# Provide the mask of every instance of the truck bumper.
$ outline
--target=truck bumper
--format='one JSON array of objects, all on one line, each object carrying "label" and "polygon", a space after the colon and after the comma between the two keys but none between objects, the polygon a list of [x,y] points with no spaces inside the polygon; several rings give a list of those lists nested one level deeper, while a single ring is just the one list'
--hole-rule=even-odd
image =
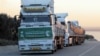
[{"label": "truck bumper", "polygon": [[32,50],[21,50],[20,53],[50,53],[54,50],[40,50],[36,51]]}]

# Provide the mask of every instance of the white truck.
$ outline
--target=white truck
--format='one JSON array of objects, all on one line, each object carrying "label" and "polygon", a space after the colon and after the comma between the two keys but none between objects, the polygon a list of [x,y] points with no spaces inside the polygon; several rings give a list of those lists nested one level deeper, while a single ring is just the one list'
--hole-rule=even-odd
[{"label": "white truck", "polygon": [[68,17],[68,14],[64,13],[59,13],[61,14],[57,14],[58,18],[58,23],[59,21],[62,25],[62,27],[65,31],[64,45],[64,46],[68,46],[72,45],[70,46],[74,45],[78,45],[84,43],[85,37],[85,30],[80,26],[79,25],[78,21],[76,20],[71,20],[65,19],[67,14]]},{"label": "white truck", "polygon": [[57,21],[61,24],[62,29],[65,31],[64,38],[64,46],[67,46],[68,44],[68,32],[66,32],[67,26],[66,28],[67,24],[66,26],[65,21],[68,19],[66,18],[68,15],[68,13],[57,13],[56,15],[58,19]]},{"label": "white truck", "polygon": [[65,32],[63,28],[62,30],[62,27],[59,26],[61,26],[57,21],[57,17],[54,13],[54,1],[52,0],[21,0],[21,5],[20,18],[19,16],[21,23],[20,21],[20,26],[18,28],[18,45],[20,53],[45,53],[49,52],[54,53],[54,51],[57,51],[55,50],[60,49],[64,47],[64,38],[65,34],[64,36]]},{"label": "white truck", "polygon": [[84,43],[85,37],[85,30],[80,26],[79,25],[78,21],[77,20],[71,21],[66,20],[65,23],[66,26],[65,33],[66,31],[65,36],[65,41],[66,45],[64,46],[67,46],[72,45],[70,46],[75,45],[79,45],[83,43]]}]

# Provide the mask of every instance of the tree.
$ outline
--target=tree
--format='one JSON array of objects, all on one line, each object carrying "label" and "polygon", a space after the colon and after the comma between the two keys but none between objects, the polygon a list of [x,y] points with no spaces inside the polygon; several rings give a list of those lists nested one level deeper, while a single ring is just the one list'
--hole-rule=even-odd
[{"label": "tree", "polygon": [[14,18],[12,18],[6,14],[2,14],[4,13],[0,14],[0,38],[3,39],[13,40],[15,38],[15,39],[18,39],[16,38],[15,37],[14,35],[16,35],[16,28],[17,30],[16,23],[17,21],[14,20]]}]

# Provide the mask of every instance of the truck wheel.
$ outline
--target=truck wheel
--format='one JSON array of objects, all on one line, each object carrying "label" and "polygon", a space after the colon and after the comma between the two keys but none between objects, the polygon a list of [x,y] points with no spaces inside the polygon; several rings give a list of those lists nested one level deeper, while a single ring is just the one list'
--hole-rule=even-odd
[{"label": "truck wheel", "polygon": [[73,37],[72,41],[73,39],[72,45],[76,45],[76,38]]},{"label": "truck wheel", "polygon": [[78,45],[81,45],[81,41],[80,42],[79,40]]},{"label": "truck wheel", "polygon": [[82,41],[83,44],[85,40],[83,36]]},{"label": "truck wheel", "polygon": [[65,47],[68,47],[70,45],[66,44]]},{"label": "truck wheel", "polygon": [[78,45],[78,41],[79,41],[78,37],[76,37],[76,45]]},{"label": "truck wheel", "polygon": [[54,52],[58,51],[57,50],[57,46],[55,46],[54,49],[55,49]]},{"label": "truck wheel", "polygon": [[63,47],[63,45],[58,44],[57,47],[57,49],[62,49]]},{"label": "truck wheel", "polygon": [[[68,41],[67,39],[67,43],[64,43],[64,47],[68,47]],[[64,42],[66,42],[65,40]]]},{"label": "truck wheel", "polygon": [[51,50],[51,54],[55,53],[54,52],[54,50]]},{"label": "truck wheel", "polygon": [[65,44],[61,44],[61,49],[63,49],[64,45]]},{"label": "truck wheel", "polygon": [[84,43],[86,41],[84,40],[81,42]]},{"label": "truck wheel", "polygon": [[57,41],[55,39],[54,44],[55,45],[54,47],[55,51],[54,49],[55,53],[57,50]]},{"label": "truck wheel", "polygon": [[70,46],[73,46],[73,38],[71,38],[73,37],[69,38],[68,43],[69,41],[68,45]]},{"label": "truck wheel", "polygon": [[81,45],[81,41],[79,37],[78,41],[78,45]]},{"label": "truck wheel", "polygon": [[58,43],[57,48],[58,49],[62,48],[61,47]]}]

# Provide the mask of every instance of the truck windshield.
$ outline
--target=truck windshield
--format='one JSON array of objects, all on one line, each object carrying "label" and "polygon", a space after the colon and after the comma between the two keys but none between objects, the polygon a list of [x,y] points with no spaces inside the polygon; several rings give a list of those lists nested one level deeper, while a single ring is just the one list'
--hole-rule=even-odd
[{"label": "truck windshield", "polygon": [[25,16],[27,15],[23,16],[23,21],[26,22],[50,22],[50,16],[48,15],[37,15],[31,16],[33,15]]}]

